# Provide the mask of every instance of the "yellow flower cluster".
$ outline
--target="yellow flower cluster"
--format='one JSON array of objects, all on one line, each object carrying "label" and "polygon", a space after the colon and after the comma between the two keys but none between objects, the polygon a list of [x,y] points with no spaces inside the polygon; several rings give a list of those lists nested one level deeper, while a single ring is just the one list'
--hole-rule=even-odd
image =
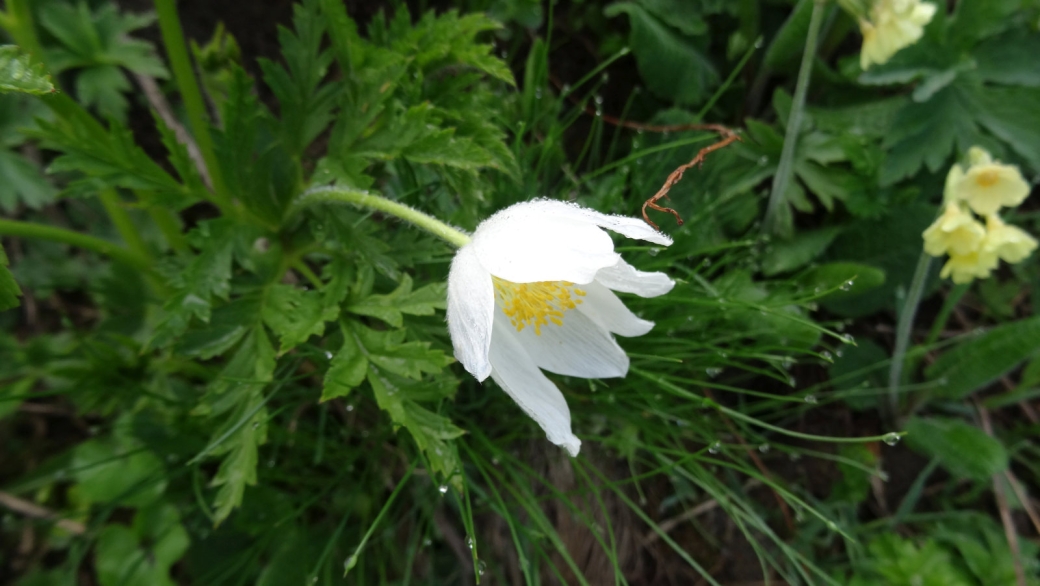
[{"label": "yellow flower cluster", "polygon": [[[941,278],[951,277],[956,284],[968,283],[977,278],[987,278],[1001,259],[1009,263],[1019,263],[1037,248],[1037,240],[1021,229],[1006,224],[995,214],[1000,208],[1018,206],[1029,195],[1030,187],[1016,167],[994,161],[988,152],[974,146],[969,152],[969,166],[966,171],[959,165],[954,165],[948,174],[944,192],[944,212],[923,234],[925,252],[936,257],[948,254],[949,258],[941,272]],[[985,218],[984,225],[972,212]]]},{"label": "yellow flower cluster", "polygon": [[873,64],[882,64],[889,60],[896,52],[918,41],[923,34],[923,28],[930,22],[936,11],[936,5],[916,0],[875,0],[869,10],[869,18],[860,18],[859,22],[863,40],[861,52],[861,66],[865,71]]}]

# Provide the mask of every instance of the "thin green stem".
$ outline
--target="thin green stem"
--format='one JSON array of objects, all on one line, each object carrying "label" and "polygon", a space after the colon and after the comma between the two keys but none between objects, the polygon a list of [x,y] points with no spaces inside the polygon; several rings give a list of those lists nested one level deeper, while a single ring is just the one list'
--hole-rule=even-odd
[{"label": "thin green stem", "polygon": [[150,272],[153,268],[150,260],[134,251],[122,247],[112,242],[88,235],[60,228],[40,224],[10,220],[0,219],[0,235],[43,239],[67,244],[95,252],[143,271]]},{"label": "thin green stem", "polygon": [[107,188],[99,191],[99,198],[102,204],[123,240],[129,248],[144,258],[150,258],[151,254],[147,246],[123,205],[115,189]]},{"label": "thin green stem", "polygon": [[410,223],[442,239],[456,247],[462,247],[470,242],[470,236],[459,230],[439,220],[414,209],[381,196],[366,191],[343,187],[330,186],[314,188],[304,193],[297,199],[289,213],[290,215],[310,205],[330,202],[347,203],[380,211],[394,216]]},{"label": "thin green stem", "polygon": [[970,288],[970,284],[961,284],[955,286],[947,296],[943,306],[934,321],[928,336],[924,344],[925,347],[930,347],[936,342],[944,329],[949,318],[956,306]]},{"label": "thin green stem", "polygon": [[817,42],[823,19],[825,0],[815,0],[810,20],[805,49],[802,58],[791,109],[788,118],[781,156],[773,182],[763,226],[764,233],[777,236],[782,228],[779,224],[781,207],[785,204],[785,194],[793,174],[794,160],[807,92],[816,51]]},{"label": "thin green stem", "polygon": [[899,414],[899,392],[902,380],[903,367],[913,323],[923,292],[929,270],[931,265],[932,257],[926,253],[922,252],[915,270],[907,296],[899,314],[897,326],[895,346],[890,367],[888,385],[889,398],[888,405],[890,422],[894,424]]},{"label": "thin green stem", "polygon": [[196,142],[204,160],[211,179],[216,197],[222,208],[230,209],[230,200],[221,176],[221,170],[216,157],[210,133],[207,113],[188,53],[182,29],[174,0],[155,0],[155,4],[164,45],[187,115]]}]

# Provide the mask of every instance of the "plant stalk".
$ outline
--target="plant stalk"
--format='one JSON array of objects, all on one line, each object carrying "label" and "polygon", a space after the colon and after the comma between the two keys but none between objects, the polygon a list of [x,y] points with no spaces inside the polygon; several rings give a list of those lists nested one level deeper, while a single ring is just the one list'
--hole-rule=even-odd
[{"label": "plant stalk", "polygon": [[778,235],[780,231],[779,216],[781,206],[785,204],[785,194],[793,173],[794,160],[801,123],[819,34],[822,24],[825,5],[825,0],[815,0],[810,20],[805,49],[801,62],[791,109],[789,115],[780,159],[773,181],[763,226],[763,232],[768,235]]},{"label": "plant stalk", "polygon": [[111,188],[100,189],[99,199],[121,237],[128,247],[141,257],[151,259],[151,254],[147,246],[133,222],[124,208],[118,194]]},{"label": "plant stalk", "polygon": [[899,313],[896,334],[895,346],[890,367],[888,386],[889,410],[892,424],[896,423],[899,413],[899,390],[902,380],[904,362],[909,344],[909,340],[914,320],[922,295],[933,257],[922,251],[904,303]]},{"label": "plant stalk", "polygon": [[34,223],[0,219],[0,235],[30,238],[35,238],[68,244],[80,248],[92,251],[128,265],[139,270],[146,272],[152,272],[152,262],[146,257],[133,250],[127,249],[107,240],[65,229]]},{"label": "plant stalk", "polygon": [[212,181],[215,196],[223,209],[230,210],[230,198],[222,179],[221,171],[213,146],[205,104],[190,60],[181,25],[174,0],[155,0],[155,4],[162,38],[174,77],[183,101],[191,129]]},{"label": "plant stalk", "polygon": [[343,187],[329,186],[310,189],[298,198],[289,213],[290,215],[309,205],[320,203],[334,202],[347,203],[380,211],[391,215],[410,223],[459,248],[470,242],[470,236],[458,229],[419,211],[381,196],[365,191]]}]

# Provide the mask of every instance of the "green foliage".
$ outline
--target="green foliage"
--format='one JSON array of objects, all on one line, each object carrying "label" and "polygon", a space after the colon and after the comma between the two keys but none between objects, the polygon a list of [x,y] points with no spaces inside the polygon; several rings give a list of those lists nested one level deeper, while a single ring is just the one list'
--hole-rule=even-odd
[{"label": "green foliage", "polygon": [[6,310],[18,306],[21,292],[8,267],[9,261],[1,244],[0,246],[0,311]]},{"label": "green foliage", "polygon": [[985,481],[1007,468],[1009,459],[1007,452],[1002,444],[976,427],[960,420],[943,418],[913,418],[907,423],[908,441],[909,445],[926,456],[937,458],[943,466],[956,476]]},{"label": "green foliage", "polygon": [[162,78],[168,77],[167,69],[158,58],[151,44],[128,36],[131,32],[149,26],[155,20],[152,15],[137,15],[121,14],[115,5],[106,3],[94,10],[85,2],[81,1],[74,5],[63,2],[49,2],[42,5],[39,12],[40,24],[61,44],[46,51],[46,61],[56,75],[72,68],[77,70],[75,89],[78,99],[87,106],[95,107],[103,117],[125,121],[129,104],[124,96],[133,89],[121,68],[143,75]]},{"label": "green foliage", "polygon": [[0,93],[25,93],[35,95],[47,94],[56,90],[48,74],[40,64],[33,64],[29,56],[21,52],[18,47],[11,45],[2,45],[0,49]]},{"label": "green foliage", "polygon": [[104,586],[114,586],[122,584],[150,584],[161,586],[177,584],[170,577],[170,569],[182,556],[189,546],[189,535],[180,522],[180,515],[172,505],[159,505],[141,509],[136,514],[131,526],[113,524],[105,526],[98,537],[96,549],[98,580]]},{"label": "green foliage", "polygon": [[[688,3],[657,1],[653,2],[622,2],[608,5],[603,12],[610,18],[626,13],[630,19],[631,31],[629,42],[637,60],[640,72],[650,90],[664,99],[682,105],[701,103],[708,97],[709,93],[719,82],[719,76],[713,64],[687,35],[697,35],[704,32],[705,25]],[[659,19],[663,14],[669,21],[680,23],[678,31]],[[676,9],[696,18],[674,18]]]},{"label": "green foliage", "polygon": [[953,399],[960,399],[986,386],[1035,355],[1040,347],[1040,318],[1034,317],[1027,319],[1008,323],[969,337],[941,355],[926,371],[930,380],[940,382],[935,391],[938,395]]}]

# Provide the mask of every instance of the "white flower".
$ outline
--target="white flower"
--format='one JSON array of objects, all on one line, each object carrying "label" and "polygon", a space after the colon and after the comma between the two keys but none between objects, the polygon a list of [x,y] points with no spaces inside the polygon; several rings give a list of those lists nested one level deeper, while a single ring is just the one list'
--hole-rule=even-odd
[{"label": "white flower", "polygon": [[655,325],[639,318],[624,306],[613,290],[652,298],[669,292],[675,284],[666,274],[640,272],[620,258],[603,227],[623,235],[669,246],[672,240],[636,218],[606,215],[568,203],[543,199],[512,205],[480,223],[470,243],[459,249],[452,263],[448,281],[447,320],[456,358],[480,382],[491,376],[545,432],[549,440],[576,456],[582,442],[572,433],[569,407],[560,390],[540,371],[585,378],[625,377],[630,360],[611,335],[641,336]]}]

